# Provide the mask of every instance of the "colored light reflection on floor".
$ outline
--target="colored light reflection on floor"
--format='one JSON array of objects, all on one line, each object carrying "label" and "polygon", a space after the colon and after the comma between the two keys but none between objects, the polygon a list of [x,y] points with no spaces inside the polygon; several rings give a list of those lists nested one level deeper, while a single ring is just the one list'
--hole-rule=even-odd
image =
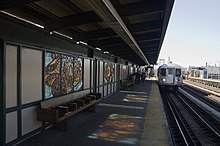
[{"label": "colored light reflection on floor", "polygon": [[142,95],[143,96],[139,95],[135,95],[129,94],[127,96],[126,95],[124,99],[123,97],[123,101],[130,102],[137,102],[146,103],[148,99],[148,96]]},{"label": "colored light reflection on floor", "polygon": [[104,140],[110,142],[115,142],[128,144],[137,145],[139,142],[140,137],[141,139],[142,128],[144,124],[144,119],[141,117],[137,117],[133,116],[116,114],[112,114],[105,120],[103,124],[98,127],[95,132],[90,135],[89,138],[98,139]]}]

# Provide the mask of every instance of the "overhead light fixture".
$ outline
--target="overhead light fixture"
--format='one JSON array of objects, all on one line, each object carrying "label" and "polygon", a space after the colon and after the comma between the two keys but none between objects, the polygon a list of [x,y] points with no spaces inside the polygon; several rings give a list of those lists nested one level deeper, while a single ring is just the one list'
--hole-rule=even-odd
[{"label": "overhead light fixture", "polygon": [[104,54],[109,54],[109,52],[107,51],[105,51]]},{"label": "overhead light fixture", "polygon": [[80,41],[75,42],[78,44],[88,45],[86,42]]},{"label": "overhead light fixture", "polygon": [[53,33],[50,32],[50,34],[56,33],[57,34],[67,38],[72,40],[73,38],[64,34],[60,33],[56,31],[51,32]]},{"label": "overhead light fixture", "polygon": [[97,50],[101,51],[101,48],[96,47],[96,51]]},{"label": "overhead light fixture", "polygon": [[12,14],[5,11],[0,11],[1,12],[5,14],[20,20],[28,23],[38,27],[44,29],[44,26],[38,24],[25,19]]}]

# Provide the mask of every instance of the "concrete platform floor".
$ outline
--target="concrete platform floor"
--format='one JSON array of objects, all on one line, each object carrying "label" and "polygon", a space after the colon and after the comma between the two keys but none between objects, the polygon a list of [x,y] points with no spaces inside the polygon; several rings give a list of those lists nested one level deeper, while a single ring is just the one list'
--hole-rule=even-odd
[{"label": "concrete platform floor", "polygon": [[159,90],[157,85],[155,80],[154,82],[153,80],[151,87],[151,91],[148,102],[147,111],[145,118],[144,131],[142,136],[141,145],[142,146],[168,146],[172,145],[169,135],[168,125],[162,103]]},{"label": "concrete platform floor", "polygon": [[147,80],[142,84],[134,86],[125,91],[121,91],[106,98],[100,102],[97,106],[95,113],[91,113],[83,112],[76,115],[69,119],[68,124],[68,131],[64,132],[54,130],[51,128],[44,130],[40,133],[16,145],[21,146],[159,146],[157,145],[163,146],[170,145],[165,115],[163,109],[158,88],[156,82],[151,80]]}]

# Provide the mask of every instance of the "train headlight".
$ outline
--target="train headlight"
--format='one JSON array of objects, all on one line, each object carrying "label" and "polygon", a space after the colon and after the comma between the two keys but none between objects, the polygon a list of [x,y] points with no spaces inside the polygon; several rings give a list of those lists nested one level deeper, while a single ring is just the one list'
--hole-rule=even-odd
[{"label": "train headlight", "polygon": [[167,81],[165,80],[167,79],[163,79],[163,82]]}]

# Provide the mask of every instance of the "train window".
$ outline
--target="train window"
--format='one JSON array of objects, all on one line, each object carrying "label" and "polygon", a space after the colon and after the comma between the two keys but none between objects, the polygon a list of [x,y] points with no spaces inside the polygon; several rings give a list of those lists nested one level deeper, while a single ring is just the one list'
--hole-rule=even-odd
[{"label": "train window", "polygon": [[181,69],[176,69],[176,76],[179,77],[181,76]]},{"label": "train window", "polygon": [[173,74],[173,69],[169,68],[168,69],[168,74],[171,75]]},{"label": "train window", "polygon": [[162,76],[166,76],[166,69],[162,68],[160,71],[160,75]]}]

